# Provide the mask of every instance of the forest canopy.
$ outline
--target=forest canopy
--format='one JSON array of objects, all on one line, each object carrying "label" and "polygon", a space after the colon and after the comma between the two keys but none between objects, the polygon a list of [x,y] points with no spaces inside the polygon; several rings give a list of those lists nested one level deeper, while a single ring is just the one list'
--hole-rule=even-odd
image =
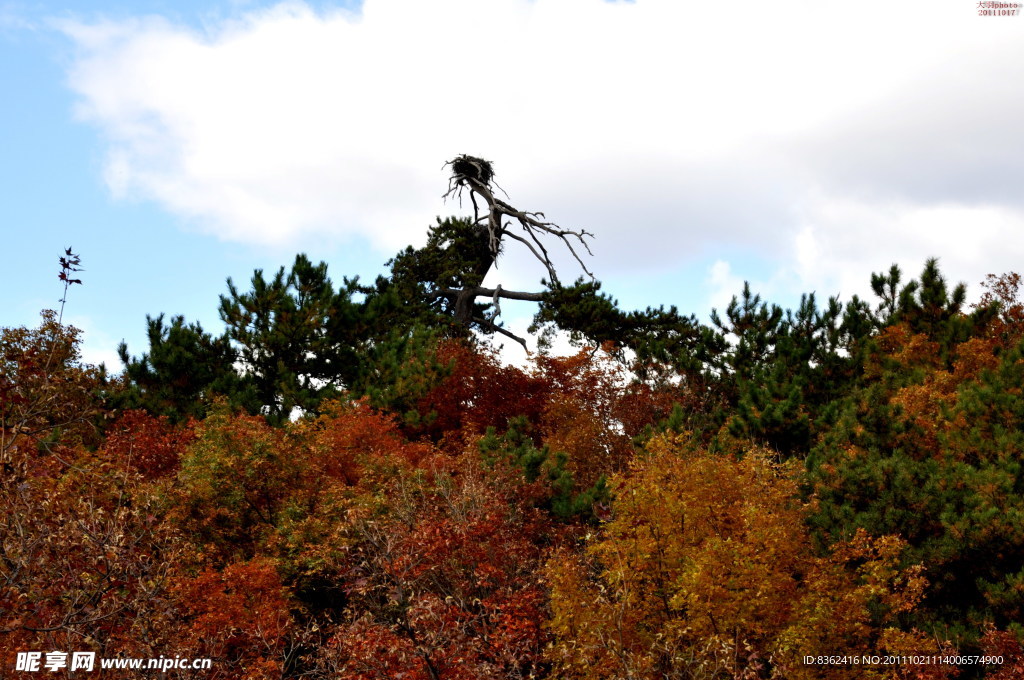
[{"label": "forest canopy", "polygon": [[[39,327],[0,329],[0,660],[7,678],[19,651],[91,651],[104,658],[209,657],[213,670],[167,677],[408,679],[549,678],[1016,678],[1024,675],[1024,394],[1024,311],[1018,274],[991,275],[978,304],[968,305],[965,285],[950,285],[934,258],[911,280],[898,268],[866,275],[875,299],[822,300],[808,292],[794,310],[772,305],[746,286],[705,324],[671,306],[625,311],[589,272],[584,230],[568,230],[497,197],[492,164],[464,155],[452,160],[449,193],[468,197],[474,214],[437,220],[423,248],[402,250],[372,284],[343,277],[338,285],[305,254],[271,275],[256,270],[247,289],[230,280],[218,303],[225,330],[217,334],[180,316],[147,318],[148,348],[136,356],[122,344],[123,371],[115,375],[80,361],[81,332],[62,323],[62,310],[44,312]],[[535,332],[565,331],[581,344],[575,356],[532,355],[524,368],[500,362],[492,337],[522,340],[501,324],[500,304],[510,298],[536,303]],[[483,287],[498,258],[510,247],[528,248],[546,272],[536,291]],[[549,253],[564,248],[583,275],[563,283]],[[65,303],[82,261],[69,248],[60,261]],[[835,655],[929,659],[895,664],[813,661]]]}]

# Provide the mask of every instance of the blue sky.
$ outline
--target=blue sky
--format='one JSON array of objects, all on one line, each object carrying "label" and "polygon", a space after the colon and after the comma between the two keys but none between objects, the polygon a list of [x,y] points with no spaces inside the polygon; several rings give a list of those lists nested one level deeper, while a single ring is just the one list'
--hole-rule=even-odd
[{"label": "blue sky", "polygon": [[[57,258],[69,244],[82,256],[84,285],[71,291],[65,318],[85,330],[86,359],[113,364],[115,345],[124,338],[135,353],[144,351],[145,314],[182,314],[217,331],[216,301],[228,276],[246,282],[256,267],[274,271],[301,251],[328,262],[332,276],[374,276],[399,247],[420,241],[434,216],[459,211],[443,201],[445,160],[463,152],[490,158],[514,204],[596,234],[591,269],[626,306],[669,304],[703,315],[728,301],[747,278],[768,298],[791,304],[801,292],[864,294],[870,274],[897,262],[914,275],[928,256],[938,256],[950,278],[976,285],[986,274],[1024,269],[1023,128],[1024,17],[980,17],[972,0],[839,3],[737,0],[724,7],[667,0],[609,3],[596,0],[368,0],[364,3],[184,2],[0,3],[0,231],[3,235],[1,326],[30,325],[60,298]],[[511,256],[491,282],[531,290],[542,275],[526,257]],[[512,327],[526,328],[528,308],[506,308]]]},{"label": "blue sky", "polygon": [[[135,354],[145,351],[145,315],[182,314],[216,331],[222,327],[216,314],[218,295],[226,291],[225,279],[247,282],[256,267],[271,271],[290,263],[296,253],[311,243],[277,247],[223,240],[197,229],[195,222],[143,197],[114,197],[102,179],[105,141],[95,128],[75,117],[76,95],[68,88],[68,69],[75,59],[75,44],[53,24],[71,18],[85,22],[158,15],[197,30],[218,17],[231,17],[256,7],[257,3],[176,2],[105,2],[77,4],[73,12],[65,5],[50,3],[11,3],[0,6],[0,85],[5,103],[0,108],[0,230],[4,235],[4,264],[0,271],[0,282],[6,292],[0,306],[0,326],[35,325],[42,309],[57,307],[63,291],[57,279],[58,259],[69,245],[83,258],[82,286],[71,287],[64,317],[85,330],[86,358],[120,369],[115,346],[124,339]],[[329,262],[336,281],[344,275],[376,276],[385,260],[358,237],[316,256]]]}]

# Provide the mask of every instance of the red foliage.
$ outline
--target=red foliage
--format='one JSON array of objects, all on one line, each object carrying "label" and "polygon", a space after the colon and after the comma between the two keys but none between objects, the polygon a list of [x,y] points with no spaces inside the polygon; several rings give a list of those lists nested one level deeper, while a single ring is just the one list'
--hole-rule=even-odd
[{"label": "red foliage", "polygon": [[166,417],[155,417],[141,410],[131,410],[123,413],[108,432],[104,447],[110,460],[140,474],[147,479],[154,479],[174,474],[180,467],[180,458],[184,450],[196,437],[192,424],[182,427],[172,425]]},{"label": "red foliage", "polygon": [[397,480],[392,492],[392,511],[385,517],[365,519],[359,530],[363,540],[352,553],[349,586],[351,620],[338,631],[320,663],[339,678],[360,679],[395,677],[469,679],[530,677],[536,670],[547,635],[543,627],[546,594],[538,577],[544,553],[538,541],[550,536],[550,529],[538,511],[529,507],[529,489],[524,489],[517,473],[500,468],[485,478],[479,469],[467,466],[452,477],[441,473],[426,486],[412,478]]},{"label": "red foliage", "polygon": [[583,350],[570,357],[537,356],[533,369],[528,371],[501,364],[493,350],[474,349],[462,343],[449,342],[439,345],[438,360],[453,362],[452,373],[419,402],[419,413],[431,416],[421,430],[450,453],[456,453],[490,426],[499,432],[505,431],[511,418],[523,415],[536,429],[537,445],[546,444],[554,450],[569,454],[570,468],[584,489],[599,477],[622,469],[633,453],[632,440],[647,426],[667,416],[675,399],[668,391],[659,391],[633,380],[623,365],[613,360],[608,353]]},{"label": "red foliage", "polygon": [[1018,637],[1009,631],[1000,631],[991,626],[982,639],[982,655],[992,657],[999,657],[1003,660],[1001,664],[993,664],[985,677],[989,680],[1021,680],[1024,676],[1024,647]]},{"label": "red foliage", "polygon": [[249,680],[269,680],[281,677],[286,639],[290,623],[289,602],[279,577],[273,560],[259,558],[249,562],[231,564],[222,571],[207,569],[194,578],[179,578],[171,588],[181,614],[176,653],[183,656],[213,658],[221,675]]},{"label": "red foliage", "polygon": [[532,376],[516,367],[501,364],[494,350],[471,347],[462,342],[448,341],[438,345],[437,358],[440,363],[451,363],[453,372],[418,402],[418,410],[426,420],[419,432],[436,442],[448,438],[454,448],[461,448],[462,442],[457,433],[483,433],[488,426],[503,431],[512,417],[524,415],[533,422],[537,422],[546,402],[550,397],[550,385],[539,376]]}]

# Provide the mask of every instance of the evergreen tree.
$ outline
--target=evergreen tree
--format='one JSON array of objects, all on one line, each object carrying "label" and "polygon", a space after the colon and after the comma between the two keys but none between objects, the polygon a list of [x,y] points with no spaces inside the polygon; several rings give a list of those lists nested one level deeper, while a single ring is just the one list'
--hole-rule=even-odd
[{"label": "evergreen tree", "polygon": [[155,318],[147,316],[147,333],[150,350],[137,358],[130,356],[126,342],[122,342],[118,349],[128,383],[125,389],[113,394],[114,403],[121,408],[144,408],[154,413],[167,416],[176,423],[190,417],[201,418],[206,415],[215,394],[229,395],[234,405],[256,408],[256,395],[251,382],[236,372],[233,366],[238,357],[226,334],[216,337],[205,331],[199,323],[186,324],[184,316],[174,316],[167,325],[163,313]]},{"label": "evergreen tree", "polygon": [[700,324],[694,315],[683,316],[676,307],[649,307],[645,310],[623,311],[617,300],[602,291],[600,281],[581,279],[570,286],[553,285],[543,294],[531,330],[549,336],[559,330],[569,332],[574,340],[599,346],[610,343],[619,348],[631,350],[637,354],[637,366],[641,371],[653,364],[670,364],[682,374],[699,372],[725,347],[723,338],[707,327]]},{"label": "evergreen tree", "polygon": [[922,563],[931,582],[924,609],[914,622],[962,644],[973,645],[990,620],[1001,626],[1020,620],[1024,611],[1019,566],[1024,556],[1024,437],[1024,406],[1018,390],[1024,379],[1024,346],[1006,351],[990,327],[996,320],[996,308],[987,302],[964,314],[962,285],[950,292],[934,260],[928,261],[920,279],[900,287],[898,269],[872,280],[883,299],[875,318],[882,326],[863,349],[863,372],[854,389],[834,403],[835,420],[823,430],[807,459],[806,491],[815,497],[811,524],[823,546],[848,537],[858,528],[875,535],[898,534],[910,543],[908,560]]},{"label": "evergreen tree", "polygon": [[733,350],[726,355],[720,371],[733,377],[731,387],[735,392],[734,409],[729,421],[729,429],[733,435],[753,438],[787,455],[807,452],[821,423],[829,418],[829,406],[855,384],[858,376],[858,347],[866,339],[870,326],[858,323],[856,301],[843,314],[843,305],[833,296],[824,309],[819,309],[814,293],[803,295],[797,311],[786,310],[785,315],[777,306],[756,305],[757,297],[752,298],[746,286],[741,304],[735,298],[727,311],[728,326],[714,315],[714,322],[725,332],[738,338]]},{"label": "evergreen tree", "polygon": [[337,395],[343,387],[355,381],[360,371],[358,345],[360,305],[351,298],[357,290],[357,282],[347,280],[339,292],[335,291],[324,262],[314,266],[304,254],[299,254],[288,273],[283,266],[269,282],[260,269],[253,274],[251,291],[242,294],[228,278],[229,295],[221,295],[220,315],[227,328],[227,335],[236,346],[243,375],[252,382],[258,401],[271,421],[278,422],[289,417],[295,408],[313,412],[321,401]]}]

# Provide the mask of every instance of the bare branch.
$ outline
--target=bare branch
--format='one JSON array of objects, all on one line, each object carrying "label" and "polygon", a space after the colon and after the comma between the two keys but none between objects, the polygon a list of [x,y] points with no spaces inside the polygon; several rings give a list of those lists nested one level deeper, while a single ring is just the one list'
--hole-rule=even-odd
[{"label": "bare branch", "polygon": [[501,286],[499,283],[496,288],[494,293],[492,302],[493,310],[490,316],[490,319],[493,323],[496,318],[500,315],[501,311],[499,299],[500,299]]},{"label": "bare branch", "polygon": [[[571,242],[577,239],[592,256],[587,239],[594,236],[584,230],[569,230],[547,221],[543,213],[522,211],[495,197],[491,188],[494,176],[493,167],[489,161],[463,154],[445,164],[452,169],[448,190],[443,197],[457,196],[460,200],[463,190],[467,188],[474,206],[474,224],[487,228],[490,251],[497,256],[502,237],[507,235],[528,246],[533,254],[545,267],[552,283],[558,283],[557,273],[547,248],[541,240],[541,235],[546,234],[561,240],[585,273],[593,279],[593,275]],[[486,217],[481,217],[476,199],[478,194],[489,208]],[[529,236],[530,242],[522,236],[513,233],[508,229],[516,223]],[[505,217],[510,218],[510,222],[502,223]]]},{"label": "bare branch", "polygon": [[468,287],[464,289],[443,288],[437,292],[449,299],[453,299],[463,294],[468,294],[474,297],[482,297],[480,296],[492,297],[496,295],[501,298],[524,301],[539,302],[543,300],[545,294],[542,292],[535,293],[507,290],[500,287],[493,289],[481,287]]},{"label": "bare branch", "polygon": [[548,272],[551,281],[555,283],[558,279],[553,265],[547,257],[546,249],[543,255],[536,250],[532,244],[522,237],[514,233],[506,232],[507,236],[522,243],[527,246],[539,261],[544,264]]},{"label": "bare branch", "polygon": [[488,329],[506,336],[522,345],[525,350],[529,351],[525,340],[491,321],[480,318],[474,318],[473,321]]}]

